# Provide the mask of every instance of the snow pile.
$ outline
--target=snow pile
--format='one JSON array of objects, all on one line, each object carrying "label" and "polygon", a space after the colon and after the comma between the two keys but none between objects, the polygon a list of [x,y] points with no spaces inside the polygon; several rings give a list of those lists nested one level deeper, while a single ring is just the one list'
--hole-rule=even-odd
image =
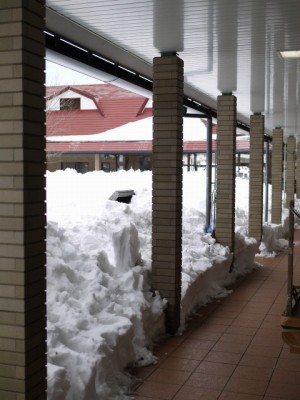
[{"label": "snow pile", "polygon": [[[72,170],[47,173],[47,213],[48,223],[47,254],[48,360],[48,400],[94,400],[98,399],[113,400],[131,398],[126,395],[128,381],[122,371],[129,364],[143,365],[156,362],[150,350],[153,339],[164,333],[164,309],[167,302],[157,294],[150,291],[151,273],[151,171],[122,171],[107,174],[101,171],[79,174]],[[246,237],[248,197],[247,180],[237,177],[237,225],[235,266],[232,273],[228,273],[232,263],[232,256],[228,249],[215,242],[211,235],[204,232],[205,218],[205,171],[184,173],[182,305],[182,324],[198,304],[204,304],[215,296],[222,297],[228,294],[225,286],[255,267],[254,256],[258,249],[257,241]],[[133,189],[135,193],[130,204],[107,200],[115,190]],[[271,240],[267,251],[273,252]],[[265,238],[272,234],[265,230]]]}]

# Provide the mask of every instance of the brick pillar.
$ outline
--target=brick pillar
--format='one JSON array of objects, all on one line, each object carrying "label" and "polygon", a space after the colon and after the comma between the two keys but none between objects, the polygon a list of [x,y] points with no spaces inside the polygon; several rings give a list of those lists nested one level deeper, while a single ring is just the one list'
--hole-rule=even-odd
[{"label": "brick pillar", "polygon": [[100,154],[98,153],[94,155],[94,170],[99,171],[100,169]]},{"label": "brick pillar", "polygon": [[217,241],[224,245],[229,247],[232,252],[234,251],[235,212],[235,163],[236,141],[236,97],[232,95],[224,95],[218,96],[217,107],[217,159],[217,177],[216,214],[216,237]]},{"label": "brick pillar", "polygon": [[276,128],[273,130],[272,147],[272,169],[271,173],[272,189],[272,202],[271,219],[271,223],[277,224],[281,224],[282,214],[282,184],[283,174],[282,170],[283,162],[283,130],[280,128]]},{"label": "brick pillar", "polygon": [[300,198],[300,143],[299,141],[297,145],[296,162],[296,197],[299,198]]},{"label": "brick pillar", "polygon": [[45,53],[44,36],[44,21],[45,9],[43,1],[1,0],[0,5],[0,162],[0,398],[4,400],[46,400],[46,308],[45,227],[46,223],[45,212],[45,150],[44,57]]},{"label": "brick pillar", "polygon": [[285,179],[286,185],[285,189],[286,199],[286,207],[289,208],[291,199],[292,200],[294,200],[295,188],[295,172],[296,150],[296,139],[294,136],[290,136],[287,138],[286,147],[286,175]]},{"label": "brick pillar", "polygon": [[153,88],[153,191],[152,264],[152,275],[153,289],[158,290],[162,296],[168,300],[168,307],[166,313],[166,330],[172,334],[176,332],[180,323],[181,277],[182,247],[182,187],[183,125],[183,61],[175,55],[154,58]]},{"label": "brick pillar", "polygon": [[261,241],[262,235],[263,204],[263,165],[264,143],[264,116],[259,114],[255,114],[250,116],[250,161],[249,168],[250,166],[249,195],[249,236],[254,237],[257,241]]}]

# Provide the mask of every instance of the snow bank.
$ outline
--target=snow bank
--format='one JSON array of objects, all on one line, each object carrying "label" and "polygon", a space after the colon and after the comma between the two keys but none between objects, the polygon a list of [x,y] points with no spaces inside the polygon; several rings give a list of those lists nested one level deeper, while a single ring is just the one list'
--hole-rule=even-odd
[{"label": "snow bank", "polygon": [[63,399],[115,399],[121,390],[118,386],[118,374],[129,364],[143,365],[154,362],[155,358],[147,348],[152,345],[152,338],[164,333],[164,313],[165,301],[150,291],[147,275],[149,271],[142,265],[136,228],[130,225],[111,235],[114,251],[114,258],[117,262],[111,263],[105,249],[103,237],[103,222],[96,218],[93,225],[86,226],[78,221],[76,226],[63,228],[54,222],[48,222],[48,284],[47,288],[48,320],[48,361],[51,366],[49,370],[49,390],[48,399],[57,400],[58,396]]},{"label": "snow bank", "polygon": [[[122,372],[128,364],[145,365],[156,361],[150,350],[153,339],[164,333],[164,309],[167,302],[157,294],[150,291],[151,273],[151,172],[123,171],[108,174],[101,171],[79,174],[72,170],[47,173],[47,267],[48,351],[48,400],[92,400],[97,399],[114,400],[127,398],[128,379]],[[206,178],[204,170],[184,173],[182,281],[182,325],[199,304],[205,304],[213,297],[227,295],[226,285],[255,267],[254,256],[258,249],[257,241],[246,237],[247,227],[248,188],[247,179],[237,178],[237,212],[236,255],[232,273],[228,273],[233,260],[228,249],[215,242],[211,235],[204,232],[205,218],[205,192]],[[135,193],[129,205],[108,200],[113,191],[132,189]],[[265,228],[265,238],[272,235]],[[272,240],[267,251],[272,251]]]}]

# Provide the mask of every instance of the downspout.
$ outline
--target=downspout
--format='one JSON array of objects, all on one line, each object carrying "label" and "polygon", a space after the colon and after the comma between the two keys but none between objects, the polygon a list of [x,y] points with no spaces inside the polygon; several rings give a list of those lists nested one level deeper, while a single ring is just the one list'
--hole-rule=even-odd
[{"label": "downspout", "polygon": [[[203,118],[207,119],[207,139],[206,162],[206,217],[205,232],[214,232],[215,228],[211,226],[212,201],[212,154],[212,117],[211,113],[209,114],[199,114],[187,113],[185,108],[184,113],[184,117],[197,118]],[[196,161],[195,159],[195,168],[197,168]]]},{"label": "downspout", "polygon": [[211,191],[212,185],[212,118],[211,116],[207,116],[207,139],[206,162],[206,226],[205,231],[208,232],[213,232],[215,228],[211,226],[211,222],[212,200],[212,189]]},{"label": "downspout", "polygon": [[265,219],[264,217],[265,222],[268,222],[268,212],[269,194],[269,184],[268,186],[269,180],[269,161],[270,163],[269,156],[269,141],[265,141],[266,146],[265,151],[265,210],[264,208]]}]

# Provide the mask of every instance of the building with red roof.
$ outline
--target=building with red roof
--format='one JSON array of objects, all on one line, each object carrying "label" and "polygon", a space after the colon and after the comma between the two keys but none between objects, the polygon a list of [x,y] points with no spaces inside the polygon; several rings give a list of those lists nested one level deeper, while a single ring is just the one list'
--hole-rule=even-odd
[{"label": "building with red roof", "polygon": [[[81,172],[97,169],[103,169],[108,171],[126,167],[139,167],[141,161],[147,167],[149,163],[149,155],[140,157],[127,156],[126,161],[122,153],[129,148],[120,136],[120,146],[116,147],[106,143],[106,147],[86,145],[84,139],[79,143],[73,143],[73,138],[79,135],[84,136],[91,142],[94,136],[129,123],[138,121],[152,115],[152,109],[151,100],[140,95],[110,84],[93,85],[52,86],[46,88],[47,116],[47,167],[51,172],[57,169],[74,168]],[[54,143],[49,141],[56,137],[58,141]],[[135,146],[133,145],[130,153],[135,152]]]},{"label": "building with red roof", "polygon": [[[152,139],[152,101],[145,97],[122,88],[109,84],[90,85],[54,86],[46,87],[47,117],[47,167],[51,172],[60,169],[73,168],[80,172],[95,170],[113,171],[119,169],[151,169]],[[184,118],[183,142],[184,162],[195,167],[201,162],[197,155],[206,152],[206,121],[199,118]],[[241,152],[248,151],[249,147],[248,139],[236,142]],[[213,124],[213,137],[216,137],[216,125]],[[213,139],[213,151],[216,147],[216,143]]]}]

